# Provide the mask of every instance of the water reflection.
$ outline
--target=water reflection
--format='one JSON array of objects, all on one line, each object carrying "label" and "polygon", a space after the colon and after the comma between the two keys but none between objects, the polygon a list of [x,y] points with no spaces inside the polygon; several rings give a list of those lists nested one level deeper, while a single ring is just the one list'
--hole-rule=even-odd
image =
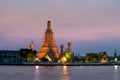
[{"label": "water reflection", "polygon": [[114,69],[116,73],[118,70],[118,65],[114,65]]},{"label": "water reflection", "polygon": [[68,71],[68,67],[67,66],[63,66],[63,71],[62,76],[62,80],[70,80],[69,77]]},{"label": "water reflection", "polygon": [[35,66],[35,69],[38,70],[39,68],[39,66]]},{"label": "water reflection", "polygon": [[35,66],[35,80],[40,80],[39,77],[40,71],[39,70],[39,66]]},{"label": "water reflection", "polygon": [[119,80],[119,66],[118,65],[114,65],[114,80]]},{"label": "water reflection", "polygon": [[88,66],[73,66],[75,67],[67,66],[2,66],[4,65],[0,66],[0,80],[119,80],[120,78],[120,68],[119,64],[118,66],[93,66],[92,68]]},{"label": "water reflection", "polygon": [[68,66],[63,66],[63,74],[68,74],[67,67]]}]

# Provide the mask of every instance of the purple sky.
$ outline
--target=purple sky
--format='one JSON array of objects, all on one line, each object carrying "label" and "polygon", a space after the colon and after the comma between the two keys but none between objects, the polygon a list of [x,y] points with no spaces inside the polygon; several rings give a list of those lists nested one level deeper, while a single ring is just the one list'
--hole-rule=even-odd
[{"label": "purple sky", "polygon": [[57,44],[57,45],[59,49],[60,44],[64,44],[66,48],[66,46],[68,41],[72,42],[73,51],[81,54],[82,55],[89,52],[101,52],[106,51],[111,55],[113,55],[114,51],[114,49],[117,49],[118,54],[120,54],[120,0],[0,0],[0,49],[17,49],[24,48],[28,47],[31,41],[34,41],[35,45],[35,49],[37,50],[40,48],[42,39],[46,28],[47,26],[47,21],[49,16],[52,23],[52,27]]}]

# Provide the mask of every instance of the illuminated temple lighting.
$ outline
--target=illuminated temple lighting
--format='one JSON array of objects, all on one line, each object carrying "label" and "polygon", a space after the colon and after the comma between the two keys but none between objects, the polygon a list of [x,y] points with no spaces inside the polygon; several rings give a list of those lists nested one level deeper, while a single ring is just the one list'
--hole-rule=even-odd
[{"label": "illuminated temple lighting", "polygon": [[64,56],[63,59],[64,61],[68,61],[67,60]]},{"label": "illuminated temple lighting", "polygon": [[60,57],[60,53],[59,55],[58,49],[56,45],[56,42],[53,35],[54,35],[52,31],[51,25],[51,21],[49,19],[47,23],[47,28],[45,33],[44,36],[43,40],[42,45],[37,55],[37,58],[40,59],[44,59],[45,58],[49,60],[47,61],[51,61],[49,62],[54,61],[54,59],[59,59]]},{"label": "illuminated temple lighting", "polygon": [[62,57],[62,63],[63,63],[67,62],[67,58],[66,57]]},{"label": "illuminated temple lighting", "polygon": [[52,62],[52,60],[47,54],[45,58],[48,59],[49,62]]}]

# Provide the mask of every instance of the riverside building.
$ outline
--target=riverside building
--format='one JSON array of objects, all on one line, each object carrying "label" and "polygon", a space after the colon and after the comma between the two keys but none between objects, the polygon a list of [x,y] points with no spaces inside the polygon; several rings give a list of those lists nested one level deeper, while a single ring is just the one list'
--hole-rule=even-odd
[{"label": "riverside building", "polygon": [[15,64],[19,63],[19,51],[11,50],[0,50],[0,64]]}]

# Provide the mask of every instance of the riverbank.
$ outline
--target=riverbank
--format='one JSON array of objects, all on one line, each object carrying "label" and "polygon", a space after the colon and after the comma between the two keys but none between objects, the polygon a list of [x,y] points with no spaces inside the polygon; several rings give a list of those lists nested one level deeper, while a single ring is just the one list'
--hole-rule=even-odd
[{"label": "riverbank", "polygon": [[37,64],[0,64],[0,66],[3,65],[12,66],[10,65],[15,66],[109,66],[120,65],[120,63],[104,63],[106,64],[100,63],[68,63],[64,64],[60,63],[41,63]]}]

